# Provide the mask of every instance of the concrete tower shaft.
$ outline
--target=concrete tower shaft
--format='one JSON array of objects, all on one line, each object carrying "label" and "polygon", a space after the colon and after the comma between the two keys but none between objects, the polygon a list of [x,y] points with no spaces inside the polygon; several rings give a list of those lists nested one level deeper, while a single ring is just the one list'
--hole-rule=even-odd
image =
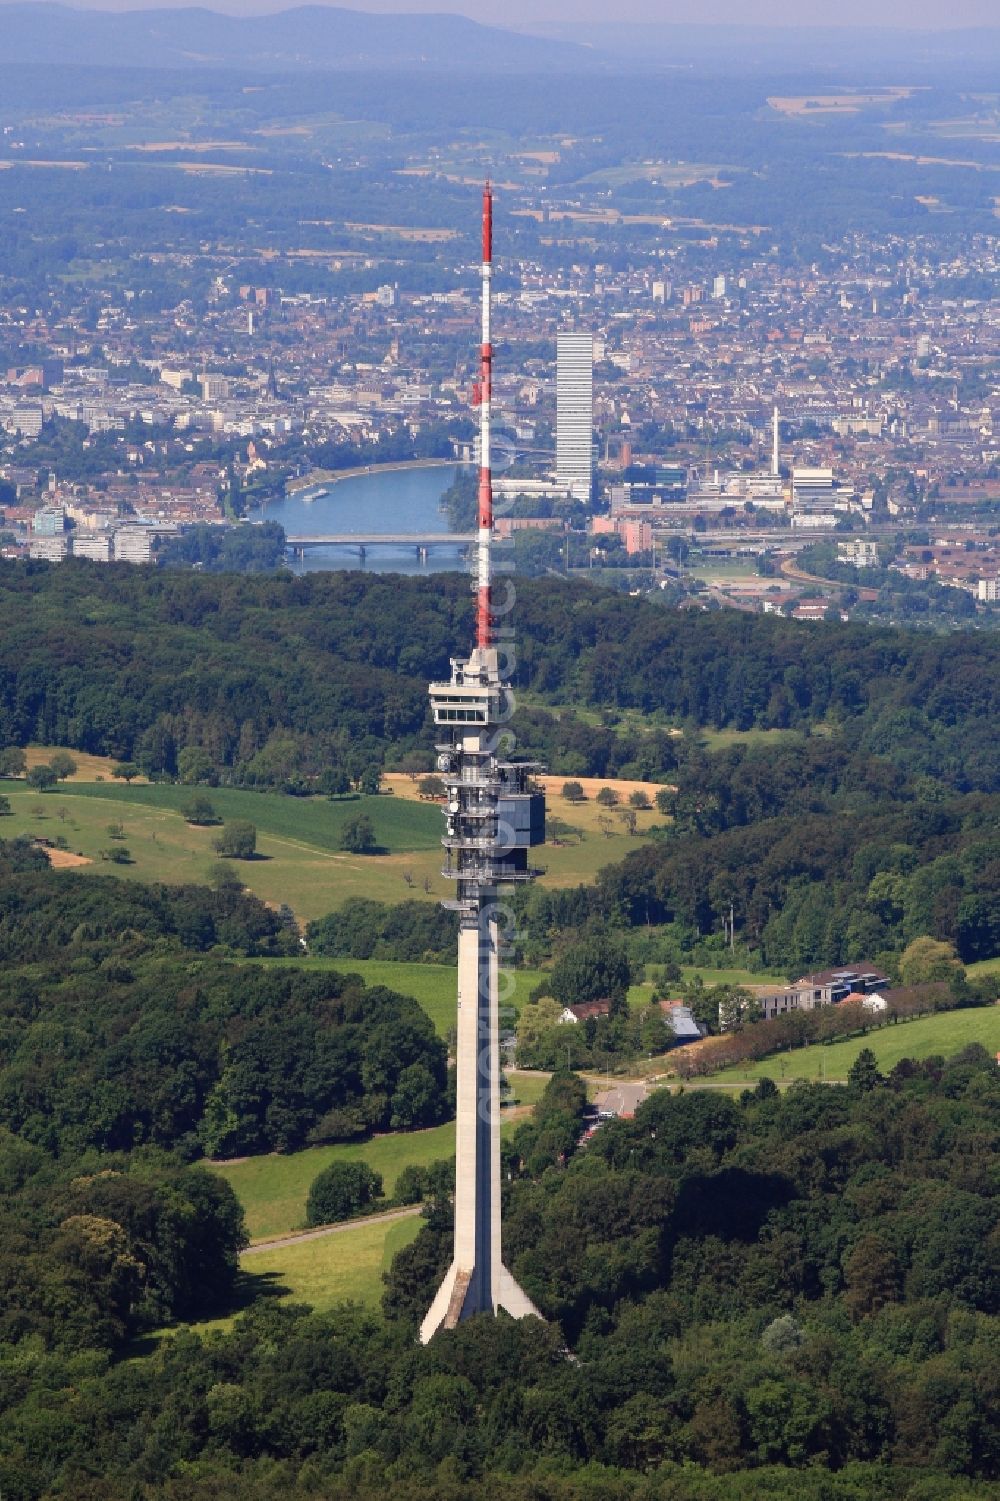
[{"label": "concrete tower shaft", "polygon": [[518,1318],[538,1311],[502,1263],[499,1110],[499,968],[504,937],[499,898],[500,889],[533,879],[527,850],[544,842],[544,794],[531,784],[535,764],[501,758],[513,699],[501,673],[500,656],[493,642],[490,565],[493,517],[490,463],[490,413],[492,370],[490,280],[492,249],[492,196],[488,185],[483,197],[483,318],[477,398],[480,408],[481,461],[479,491],[476,646],[467,660],[452,659],[450,680],[429,685],[432,713],[439,734],[437,764],[447,790],[444,875],[457,884],[456,897],[443,904],[459,914],[456,1069],[457,1085],[455,1227],[453,1262],[420,1328],[424,1343],[441,1327],[452,1328],[465,1317],[502,1310]]}]

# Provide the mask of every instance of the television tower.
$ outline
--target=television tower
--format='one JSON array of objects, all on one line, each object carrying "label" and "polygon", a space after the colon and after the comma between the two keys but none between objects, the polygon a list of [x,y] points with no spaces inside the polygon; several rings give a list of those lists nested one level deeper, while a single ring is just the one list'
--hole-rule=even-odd
[{"label": "television tower", "polygon": [[479,377],[472,396],[480,417],[480,458],[476,560],[476,642],[468,659],[452,659],[450,681],[429,686],[434,723],[441,733],[437,764],[447,790],[444,876],[457,882],[456,898],[443,904],[459,914],[456,1070],[457,1074],[455,1223],[453,1261],[419,1330],[425,1344],[440,1327],[451,1328],[474,1314],[501,1310],[517,1318],[539,1313],[502,1262],[501,1239],[499,1100],[499,962],[503,942],[497,896],[501,887],[533,879],[526,851],[544,841],[544,794],[530,789],[529,778],[537,763],[505,761],[500,753],[513,703],[501,664],[491,590],[493,508],[490,447],[492,378],[491,308],[492,192],[488,183],[483,194],[482,242],[482,324]]}]

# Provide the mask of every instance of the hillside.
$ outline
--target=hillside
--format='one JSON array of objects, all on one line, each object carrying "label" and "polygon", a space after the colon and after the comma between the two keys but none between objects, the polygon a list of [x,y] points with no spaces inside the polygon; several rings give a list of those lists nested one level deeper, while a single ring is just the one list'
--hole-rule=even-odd
[{"label": "hillside", "polygon": [[111,58],[118,67],[240,68],[276,72],[328,69],[427,68],[503,71],[594,66],[586,50],[573,43],[530,37],[478,23],[460,15],[371,14],[332,6],[303,6],[268,15],[237,17],[201,8],[112,12],[74,9],[56,4],[8,4],[3,10],[5,63],[106,65]]}]

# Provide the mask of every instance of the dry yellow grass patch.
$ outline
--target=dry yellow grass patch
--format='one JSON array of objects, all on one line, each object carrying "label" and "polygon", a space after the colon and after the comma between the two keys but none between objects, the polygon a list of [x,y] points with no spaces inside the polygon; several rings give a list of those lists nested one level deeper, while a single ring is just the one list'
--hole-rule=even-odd
[{"label": "dry yellow grass patch", "polygon": [[[663,789],[661,783],[624,779],[584,777],[570,777],[563,775],[543,775],[538,779],[544,788],[549,802],[563,802],[561,792],[565,782],[572,781],[579,783],[587,800],[594,800],[601,789],[608,787],[615,791],[623,802],[627,802],[628,797],[635,792],[644,792],[652,803],[655,799],[656,793]],[[437,775],[430,770],[413,776],[407,773],[387,773],[383,779],[384,785],[392,790],[393,794],[402,798],[420,799],[418,784],[424,775]]]},{"label": "dry yellow grass patch", "polygon": [[169,141],[146,142],[132,145],[127,149],[144,153],[154,153],[171,151],[204,152],[217,150],[222,151],[247,150],[247,144],[242,141],[219,141],[197,142],[177,140]]},{"label": "dry yellow grass patch", "polygon": [[345,228],[354,231],[393,235],[399,238],[416,242],[437,243],[450,241],[456,237],[457,231],[447,228],[418,228],[389,224],[364,223],[345,221]]},{"label": "dry yellow grass patch", "polygon": [[796,96],[770,96],[767,100],[768,106],[780,113],[791,115],[826,113],[858,113],[863,106],[892,103],[899,99],[910,97],[916,90],[915,86],[887,86],[873,90],[849,90],[834,94],[822,94],[818,93]]},{"label": "dry yellow grass patch", "polygon": [[[65,751],[76,761],[77,771],[66,782],[82,782],[91,783],[97,780],[113,781],[112,768],[117,763],[113,758],[100,756],[70,749]],[[29,770],[38,764],[48,764],[53,755],[62,747],[30,745],[26,749],[25,754]],[[138,776],[133,779],[133,784],[148,783],[146,776]]]}]

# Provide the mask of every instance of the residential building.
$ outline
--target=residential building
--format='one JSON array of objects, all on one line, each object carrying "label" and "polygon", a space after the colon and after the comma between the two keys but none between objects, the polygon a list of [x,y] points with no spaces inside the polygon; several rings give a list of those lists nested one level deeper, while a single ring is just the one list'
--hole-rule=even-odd
[{"label": "residential building", "polygon": [[844,1002],[854,994],[863,1001],[865,997],[872,996],[892,985],[887,977],[872,966],[863,966],[824,971],[808,975],[790,985],[781,987],[755,985],[746,987],[758,1007],[761,1020],[770,1020],[793,1011],[810,1011],[820,1006]]},{"label": "residential building", "polygon": [[198,377],[203,400],[207,402],[225,401],[229,398],[230,386],[228,379],[222,375],[209,373],[205,373]]},{"label": "residential building", "polygon": [[873,540],[861,538],[853,538],[848,541],[838,543],[838,552],[839,560],[860,567],[879,566],[878,544]]},{"label": "residential building", "polygon": [[685,1044],[701,1040],[703,1033],[695,1019],[689,1006],[680,1001],[665,1000],[659,1003],[665,1019],[672,1028],[677,1044]]},{"label": "residential building", "polygon": [[592,1018],[604,1017],[610,1015],[610,1000],[587,1001],[565,1007],[559,1017],[559,1022],[565,1024],[577,1024]]}]

